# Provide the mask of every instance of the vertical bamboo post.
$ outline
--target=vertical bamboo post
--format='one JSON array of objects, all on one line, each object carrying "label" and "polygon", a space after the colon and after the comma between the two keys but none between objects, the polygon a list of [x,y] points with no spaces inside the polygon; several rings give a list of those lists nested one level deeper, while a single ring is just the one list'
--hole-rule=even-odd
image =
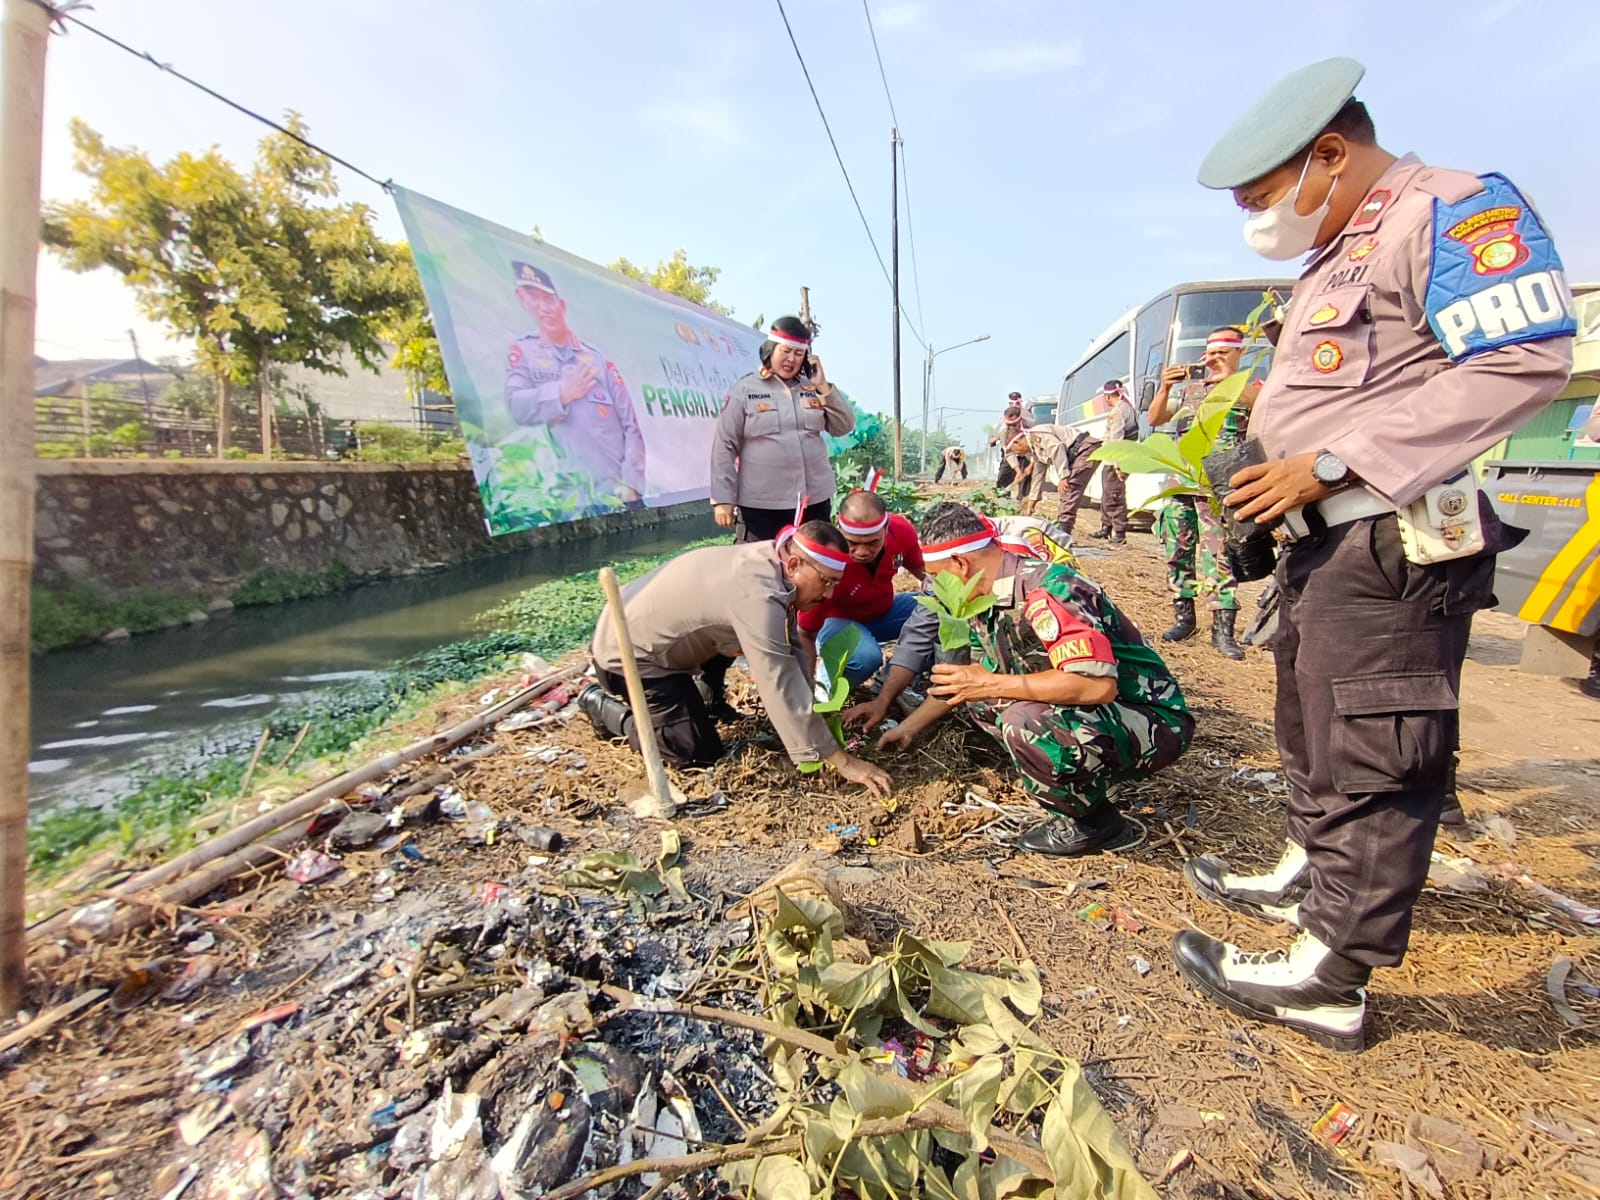
[{"label": "vertical bamboo post", "polygon": [[606,597],[618,644],[641,753],[644,760],[648,785],[659,804],[670,809],[674,804],[674,800],[649,715],[647,700],[627,624],[619,584],[614,570],[610,566],[599,569],[599,578]]},{"label": "vertical bamboo post", "polygon": [[33,0],[6,0],[0,32],[0,236],[0,711],[7,713],[0,725],[0,1017],[13,1017],[22,1004],[26,964],[25,930],[29,740],[29,623],[34,521],[33,353],[37,256],[39,242],[44,74],[50,11]]}]

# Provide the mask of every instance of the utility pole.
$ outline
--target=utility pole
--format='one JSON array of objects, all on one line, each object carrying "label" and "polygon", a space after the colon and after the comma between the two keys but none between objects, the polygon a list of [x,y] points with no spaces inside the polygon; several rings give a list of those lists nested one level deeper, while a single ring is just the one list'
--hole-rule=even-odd
[{"label": "utility pole", "polygon": [[898,225],[898,149],[900,141],[897,129],[891,129],[891,142],[892,218],[891,237],[893,323],[892,351],[893,363],[894,468],[892,477],[897,483],[902,477],[902,429],[900,328],[901,324],[900,309]]},{"label": "utility pole", "polygon": [[931,382],[935,353],[930,340],[927,349],[927,355],[925,359],[923,375],[921,428],[922,428],[922,446],[919,472],[925,474],[928,469],[928,444],[929,410]]},{"label": "utility pole", "polygon": [[133,353],[140,380],[141,392],[147,424],[153,438],[155,434],[155,421],[152,403],[149,393],[135,331],[130,328],[128,332]]},{"label": "utility pole", "polygon": [[0,1018],[13,1018],[22,1004],[26,979],[26,900],[30,663],[29,627],[35,500],[33,381],[36,270],[39,244],[44,73],[51,11],[34,0],[6,0],[0,29],[0,171],[0,709],[9,715],[0,725]]}]

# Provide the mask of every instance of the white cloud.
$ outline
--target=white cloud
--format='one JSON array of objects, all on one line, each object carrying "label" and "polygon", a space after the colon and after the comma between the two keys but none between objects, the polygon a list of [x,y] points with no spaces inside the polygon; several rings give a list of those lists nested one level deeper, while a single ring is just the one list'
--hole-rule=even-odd
[{"label": "white cloud", "polygon": [[874,15],[875,24],[880,31],[889,31],[911,27],[921,23],[923,12],[921,4],[911,2],[884,4]]},{"label": "white cloud", "polygon": [[719,100],[694,101],[667,101],[654,106],[640,114],[641,123],[648,129],[679,141],[691,142],[704,149],[722,149],[740,146],[745,140],[742,124],[730,106]]},{"label": "white cloud", "polygon": [[1051,73],[1084,65],[1086,58],[1081,43],[1074,39],[1050,44],[1022,44],[1006,47],[998,47],[979,52],[969,60],[969,66],[974,73],[982,75],[1034,75]]}]

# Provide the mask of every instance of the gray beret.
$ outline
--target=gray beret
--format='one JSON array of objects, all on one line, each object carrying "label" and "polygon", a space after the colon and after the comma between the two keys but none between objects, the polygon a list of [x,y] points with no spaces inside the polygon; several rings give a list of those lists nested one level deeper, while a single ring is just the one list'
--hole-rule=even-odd
[{"label": "gray beret", "polygon": [[1255,180],[1291,159],[1297,152],[1307,146],[1348,101],[1365,72],[1363,64],[1346,57],[1336,57],[1305,66],[1282,78],[1252,104],[1227,130],[1208,153],[1199,170],[1198,183],[1210,189],[1230,189]]}]

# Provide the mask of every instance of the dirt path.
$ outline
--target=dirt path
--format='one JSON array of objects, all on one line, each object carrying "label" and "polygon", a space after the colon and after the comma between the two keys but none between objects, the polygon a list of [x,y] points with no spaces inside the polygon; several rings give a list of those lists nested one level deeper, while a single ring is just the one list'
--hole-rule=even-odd
[{"label": "dirt path", "polygon": [[[974,943],[970,966],[1030,957],[1042,967],[1046,998],[1040,1031],[1079,1061],[1151,1180],[1186,1150],[1191,1158],[1160,1189],[1165,1197],[1407,1197],[1421,1193],[1384,1159],[1383,1143],[1404,1143],[1420,1116],[1450,1123],[1412,1140],[1464,1135],[1471,1144],[1448,1164],[1447,1195],[1458,1197],[1600,1196],[1600,998],[1569,985],[1564,997],[1583,1027],[1569,1026],[1546,993],[1547,973],[1563,955],[1574,964],[1570,983],[1600,982],[1600,932],[1555,911],[1513,877],[1521,874],[1589,905],[1600,904],[1600,708],[1561,682],[1516,671],[1518,623],[1491,613],[1480,619],[1463,685],[1462,797],[1472,823],[1462,842],[1438,847],[1499,872],[1473,893],[1425,892],[1407,964],[1373,979],[1368,1051],[1338,1056],[1292,1034],[1244,1022],[1202,1002],[1175,974],[1165,948],[1172,932],[1194,925],[1265,949],[1289,933],[1200,904],[1181,882],[1182,859],[1208,850],[1259,863],[1276,856],[1284,791],[1271,736],[1272,659],[1259,649],[1232,665],[1199,637],[1169,652],[1199,720],[1195,746],[1175,767],[1121,794],[1151,838],[1133,853],[1064,863],[1013,854],[973,831],[986,813],[962,808],[969,788],[1005,804],[1019,800],[981,738],[950,727],[913,750],[883,759],[900,785],[892,808],[820,776],[797,776],[754,715],[731,729],[735,754],[712,770],[679,778],[689,796],[723,795],[726,807],[677,819],[689,888],[723,907],[801,854],[821,854],[867,936],[887,940],[898,930]],[[661,826],[630,817],[616,794],[639,770],[627,748],[599,743],[580,720],[557,730],[498,731],[455,783],[465,801],[488,805],[507,830],[547,823],[571,840],[558,856],[535,856],[513,836],[483,846],[445,822],[415,826],[418,862],[367,850],[347,855],[341,874],[310,889],[262,876],[226,902],[227,920],[175,913],[165,931],[73,959],[54,972],[55,1000],[161,955],[190,955],[196,934],[215,929],[219,970],[213,987],[182,1003],[152,1002],[116,1016],[102,1007],[0,1065],[10,1067],[0,1110],[0,1193],[30,1196],[159,1196],[158,1171],[186,1159],[172,1123],[197,1102],[184,1070],[241,1017],[270,1004],[295,1003],[337,1032],[304,1050],[307,1065],[285,1075],[274,1138],[320,1136],[320,1175],[300,1179],[306,1195],[395,1195],[326,1153],[330,1136],[401,1092],[393,1081],[407,1052],[405,989],[388,991],[352,1031],[344,1017],[367,1001],[327,991],[354,956],[373,965],[371,987],[407,974],[429,917],[473,922],[497,881],[534,903],[577,853],[631,847],[646,861],[656,854]],[[1085,555],[1084,567],[1152,637],[1170,620],[1154,537],[1135,532],[1124,549]],[[567,957],[620,980],[644,969],[645,939],[602,952],[567,915],[543,936],[573,941]],[[426,988],[415,1020],[458,1022],[485,1000]],[[1313,1124],[1337,1102],[1360,1118],[1336,1149],[1313,1135]],[[1104,932],[1077,915],[1095,900],[1125,916]],[[440,727],[475,707],[477,688],[429,716]],[[749,713],[757,707],[747,680],[735,674],[732,699]],[[1489,817],[1505,818],[1516,837],[1510,846],[1483,831]],[[676,954],[695,953],[693,924],[673,935]],[[925,838],[921,852],[908,849],[912,823]],[[281,1139],[272,1151],[276,1170],[289,1152]]]}]

